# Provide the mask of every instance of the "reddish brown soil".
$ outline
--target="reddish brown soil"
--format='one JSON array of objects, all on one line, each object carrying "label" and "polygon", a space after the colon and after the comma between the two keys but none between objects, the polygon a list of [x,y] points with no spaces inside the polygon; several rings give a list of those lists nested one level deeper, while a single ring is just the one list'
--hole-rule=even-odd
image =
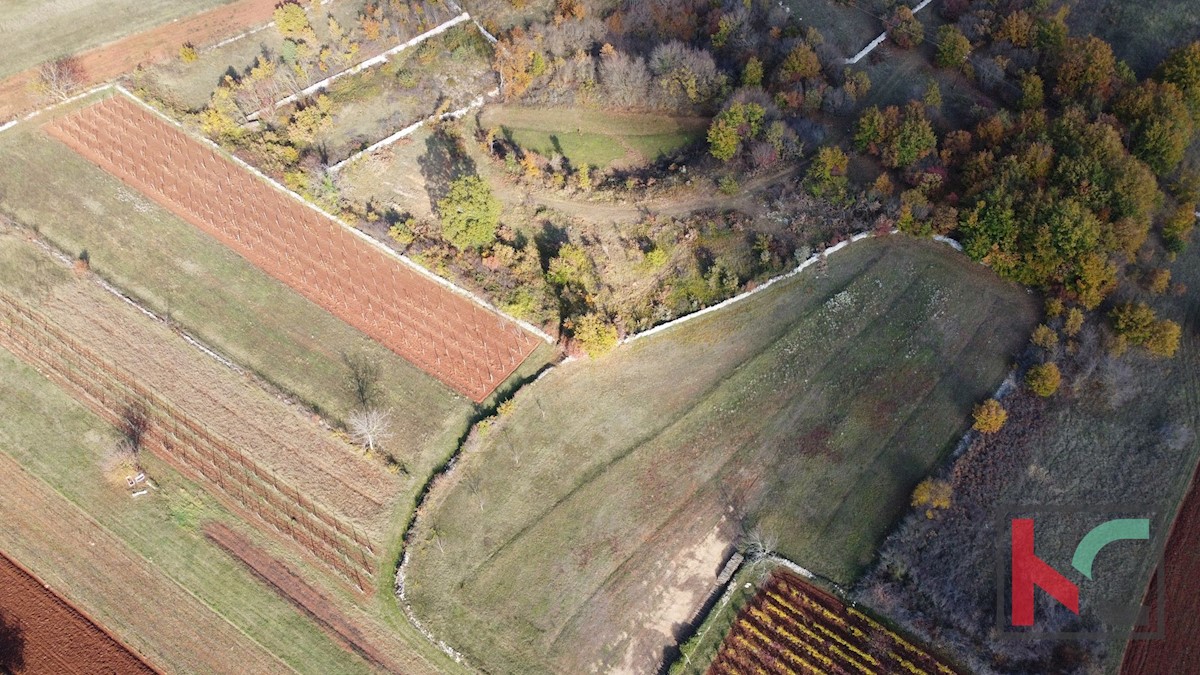
[{"label": "reddish brown soil", "polygon": [[1142,605],[1149,606],[1151,621],[1156,622],[1159,615],[1157,584],[1165,582],[1162,626],[1152,625],[1146,628],[1165,630],[1164,639],[1135,639],[1128,642],[1120,670],[1121,675],[1156,675],[1162,673],[1200,673],[1200,644],[1195,637],[1200,634],[1200,596],[1197,592],[1197,574],[1200,569],[1200,469],[1198,468],[1188,492],[1175,518],[1164,552],[1163,570],[1151,580]]},{"label": "reddish brown soil", "polygon": [[519,326],[388,256],[332,219],[278,189],[129,100],[118,95],[46,125],[50,133],[93,162],[208,233],[257,266],[455,390],[480,403],[537,347],[537,338]]},{"label": "reddish brown soil", "polygon": [[[250,28],[270,21],[277,0],[238,0],[238,1],[101,46],[79,55],[87,78],[86,87],[113,79],[141,65],[173,58],[186,41],[198,46],[204,46],[238,34]],[[44,104],[30,86],[36,79],[36,68],[13,75],[0,83],[0,122]]]},{"label": "reddish brown soil", "polygon": [[288,567],[251,543],[243,536],[220,523],[209,523],[204,528],[204,535],[246,566],[254,575],[267,584],[315,621],[334,639],[385,672],[399,672],[397,668],[389,665],[389,660],[367,642],[367,638],[337,609],[329,598],[307,583]]},{"label": "reddish brown soil", "polygon": [[0,552],[0,671],[21,674],[117,673],[124,674],[142,673],[153,674],[157,671],[145,663],[66,600],[49,589],[11,559]]}]

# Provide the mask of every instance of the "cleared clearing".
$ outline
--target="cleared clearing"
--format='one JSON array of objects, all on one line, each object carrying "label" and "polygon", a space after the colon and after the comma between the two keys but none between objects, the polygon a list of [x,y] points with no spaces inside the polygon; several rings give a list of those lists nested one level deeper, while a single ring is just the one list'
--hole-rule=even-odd
[{"label": "cleared clearing", "polygon": [[538,108],[508,105],[487,106],[479,118],[480,127],[498,130],[498,135],[527,150],[531,150],[547,157],[556,154],[563,155],[575,166],[586,164],[600,168],[634,166],[647,163],[680,149],[701,138],[708,123],[708,118],[636,114],[574,108]]},{"label": "cleared clearing", "polygon": [[911,489],[950,448],[966,426],[971,406],[994,390],[1035,320],[1034,298],[937,244],[896,237],[856,244],[827,262],[748,301],[623,348],[603,360],[565,365],[518,395],[515,408],[468,448],[451,481],[434,493],[420,528],[407,588],[420,617],[486,671],[653,672],[674,640],[671,630],[692,617],[668,610],[682,596],[698,603],[716,578],[721,559],[708,560],[708,572],[681,583],[674,573],[716,529],[725,547],[754,526],[779,538],[778,552],[835,581],[848,582],[870,561],[879,539],[907,504]]}]

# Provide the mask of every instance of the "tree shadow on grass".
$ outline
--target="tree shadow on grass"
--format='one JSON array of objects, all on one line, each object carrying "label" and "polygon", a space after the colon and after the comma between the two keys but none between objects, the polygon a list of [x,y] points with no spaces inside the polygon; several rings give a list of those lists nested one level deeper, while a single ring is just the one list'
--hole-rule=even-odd
[{"label": "tree shadow on grass", "polygon": [[4,613],[0,611],[0,673],[9,674],[22,671],[25,667],[24,656],[25,640],[23,631],[19,625],[9,619]]},{"label": "tree shadow on grass", "polygon": [[426,140],[426,151],[418,161],[430,201],[431,209],[435,214],[439,212],[438,203],[447,196],[453,181],[463,176],[477,174],[476,165],[461,146],[462,139],[438,127]]}]

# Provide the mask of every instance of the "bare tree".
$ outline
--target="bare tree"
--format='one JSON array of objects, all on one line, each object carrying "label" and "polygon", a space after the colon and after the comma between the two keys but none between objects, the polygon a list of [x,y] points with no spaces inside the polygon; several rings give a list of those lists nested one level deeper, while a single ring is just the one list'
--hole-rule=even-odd
[{"label": "bare tree", "polygon": [[136,455],[142,448],[143,442],[150,426],[150,420],[144,405],[135,401],[126,404],[121,413],[118,428],[122,435],[124,443],[128,446],[130,452]]},{"label": "bare tree", "polygon": [[360,410],[351,413],[348,420],[352,437],[355,442],[365,447],[372,452],[392,437],[390,426],[391,420],[390,412],[372,408]]},{"label": "bare tree", "polygon": [[380,394],[380,386],[381,374],[379,366],[374,360],[360,353],[342,354],[342,360],[349,370],[349,387],[356,404],[363,410],[370,410],[375,404]]},{"label": "bare tree", "polygon": [[64,100],[68,98],[86,82],[86,73],[79,59],[73,56],[66,56],[55,60],[44,63],[38,68],[38,78],[35,85],[40,92],[59,100]]},{"label": "bare tree", "polygon": [[761,526],[757,526],[745,536],[742,545],[745,557],[753,563],[772,554],[778,546],[778,537],[771,532],[763,530]]}]

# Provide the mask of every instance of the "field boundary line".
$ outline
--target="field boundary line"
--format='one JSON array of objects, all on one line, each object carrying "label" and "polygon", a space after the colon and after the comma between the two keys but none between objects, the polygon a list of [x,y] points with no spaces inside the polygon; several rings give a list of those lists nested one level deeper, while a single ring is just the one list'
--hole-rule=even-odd
[{"label": "field boundary line", "polygon": [[[149,318],[170,328],[187,342],[202,353],[239,375],[247,375],[247,371],[236,363],[206,344],[201,340],[173,324],[171,320],[158,314],[97,273],[93,271],[92,276],[97,284],[103,289],[131,306]],[[52,256],[69,266],[74,262],[67,254],[41,238],[36,238],[34,242]],[[269,393],[273,393],[266,387],[262,388]]]},{"label": "field boundary line", "polygon": [[[773,277],[753,288],[726,299],[716,304],[676,318],[642,331],[628,335],[621,339],[618,344],[628,344],[721,309],[752,296],[779,282],[789,279],[831,254],[841,250],[849,245],[866,239],[899,234],[899,230],[893,229],[885,235],[879,235],[869,231],[856,234],[813,255],[788,272]],[[961,244],[953,239],[939,235],[931,238],[935,241],[949,246],[959,252],[963,251]]]},{"label": "field boundary line", "polygon": [[[278,100],[272,104],[272,110],[294,102],[326,87],[332,82],[343,77],[356,74],[368,68],[385,63],[389,60],[389,57],[421,43],[430,38],[440,34],[461,23],[470,20],[471,16],[467,12],[463,12],[457,16],[440,24],[409,40],[346,69],[334,74],[295,93]],[[261,116],[261,110],[247,116],[248,120],[255,121]]]},{"label": "field boundary line", "polygon": [[851,244],[874,236],[869,232],[861,232],[828,248],[821,252],[812,255],[790,271],[774,277],[753,288],[726,299],[716,304],[676,318],[672,320],[637,333],[629,335],[621,340],[619,344],[628,344],[716,311],[746,299],[762,291],[779,282],[793,277],[825,257],[842,249]]},{"label": "field boundary line", "polygon": [[144,101],[119,84],[113,84],[114,88],[132,101],[180,130],[190,138],[206,145],[220,154],[306,207],[331,220],[365,242],[421,275],[458,294],[497,316],[514,323],[550,344],[554,344],[554,339],[542,330],[525,321],[503,312],[479,295],[459,286],[435,273],[348,223],[305,199],[242,159],[223,149],[220,145],[208,138],[194,133],[184,125]]},{"label": "field boundary line", "polygon": [[[277,662],[293,673],[300,673],[297,669],[268,648],[197,594],[135,548],[129,545],[126,540],[101,522],[79,504],[72,500],[47,481],[30,471],[21,463],[5,451],[3,456],[15,465],[33,481],[42,486],[52,495],[61,500],[84,519],[128,551],[130,555],[146,562],[153,574],[159,575],[168,582],[181,590],[248,640]],[[4,347],[0,347],[12,355],[14,359],[35,371],[52,386],[61,390],[61,386],[49,378],[38,368]],[[82,402],[65,392],[70,399],[103,424],[109,424],[102,416],[98,415]],[[190,483],[199,484],[172,467],[170,468]]]},{"label": "field boundary line", "polygon": [[[460,119],[471,111],[483,105],[485,101],[485,95],[480,95],[475,98],[465,107],[439,115],[435,114],[414,123],[355,153],[343,160],[327,168],[330,173],[335,173],[346,165],[408,136],[414,133],[432,120],[437,119],[443,121]],[[489,98],[495,98],[499,93],[499,89],[495,88],[485,94]]]},{"label": "field boundary line", "polygon": [[[854,56],[842,59],[843,63],[849,65],[857,63],[885,41],[887,37],[887,32],[885,30]],[[912,8],[912,13],[916,13],[928,5],[933,0],[923,0],[919,4]]]},{"label": "field boundary line", "polygon": [[42,114],[93,95],[100,93],[113,87],[112,83],[104,83],[84,91],[73,95],[69,97],[12,119],[0,126],[0,134],[22,122],[27,121]]}]

